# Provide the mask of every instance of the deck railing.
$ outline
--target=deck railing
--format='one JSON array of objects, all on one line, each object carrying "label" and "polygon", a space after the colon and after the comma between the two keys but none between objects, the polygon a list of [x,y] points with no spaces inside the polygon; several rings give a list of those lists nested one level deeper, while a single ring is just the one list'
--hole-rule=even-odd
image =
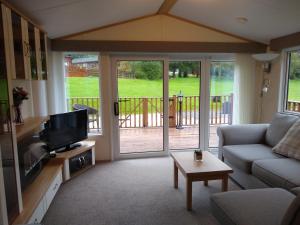
[{"label": "deck railing", "polygon": [[[163,126],[163,99],[160,97],[123,97],[119,99],[119,127],[124,128],[159,127]],[[169,98],[169,127],[175,127],[180,124],[183,126],[190,126],[199,125],[199,112],[200,100],[199,96],[183,96],[181,102],[178,96],[175,95]],[[211,96],[210,101],[210,118],[209,120],[210,124],[231,124],[232,118],[233,95],[227,95],[225,96]],[[78,97],[67,99],[67,106],[69,111],[72,111],[75,104],[79,104],[91,107],[99,111],[100,107],[100,99],[96,97],[85,98]],[[99,113],[96,113],[89,116],[90,122],[90,129],[99,129]]]},{"label": "deck railing", "polygon": [[289,111],[300,112],[300,101],[289,101],[287,104],[287,110]]}]

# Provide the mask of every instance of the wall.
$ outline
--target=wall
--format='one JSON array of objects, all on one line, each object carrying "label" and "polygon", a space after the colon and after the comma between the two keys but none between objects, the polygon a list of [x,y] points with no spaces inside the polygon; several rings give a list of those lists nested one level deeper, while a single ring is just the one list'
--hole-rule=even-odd
[{"label": "wall", "polygon": [[70,40],[112,40],[135,41],[167,41],[212,42],[248,42],[240,38],[239,38],[201,26],[197,25],[165,15],[157,15],[117,25],[82,33],[65,39]]},{"label": "wall", "polygon": [[[263,73],[262,68],[262,64],[257,62],[256,71],[256,94],[257,92],[256,99],[257,104],[256,111],[256,118],[257,122],[266,123],[270,122],[274,114],[278,111],[279,105],[281,83],[282,63],[283,56],[281,53],[280,57],[276,58],[272,63],[272,68],[270,73]],[[265,93],[263,97],[260,96],[262,87],[262,82],[264,78],[270,79],[270,86],[267,93]]]},{"label": "wall", "polygon": [[[167,41],[212,42],[228,42],[243,43],[248,42],[243,39],[211,29],[169,16],[161,15],[157,15],[116,25],[81,33],[64,39],[69,40],[114,40],[137,41]],[[109,160],[113,159],[112,150],[114,142],[113,137],[113,131],[112,96],[111,63],[109,53],[101,53],[101,89],[102,111],[102,123],[103,131],[102,135],[91,135],[90,139],[96,140],[96,160]],[[52,75],[48,80],[48,94],[49,110],[50,114],[64,112],[66,109],[63,99],[65,99],[63,76],[64,67],[61,52],[49,52],[48,60],[51,66],[50,70]]]}]

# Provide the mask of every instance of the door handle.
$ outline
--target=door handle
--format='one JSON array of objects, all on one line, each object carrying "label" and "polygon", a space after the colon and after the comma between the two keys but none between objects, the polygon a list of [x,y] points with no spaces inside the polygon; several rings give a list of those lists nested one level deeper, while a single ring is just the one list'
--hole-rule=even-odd
[{"label": "door handle", "polygon": [[118,102],[114,102],[114,112],[115,116],[119,116],[119,103]]}]

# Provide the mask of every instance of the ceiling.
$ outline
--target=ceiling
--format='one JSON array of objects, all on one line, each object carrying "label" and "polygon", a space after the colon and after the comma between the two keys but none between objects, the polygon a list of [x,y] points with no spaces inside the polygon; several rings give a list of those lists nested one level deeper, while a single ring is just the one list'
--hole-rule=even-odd
[{"label": "ceiling", "polygon": [[[169,13],[190,20],[236,35],[260,42],[267,43],[272,39],[300,31],[300,0],[194,0],[178,0]],[[47,31],[50,38],[55,38],[99,27],[118,22],[156,13],[165,0],[63,0],[10,0],[10,2],[36,21]],[[244,17],[248,19],[248,22],[244,23],[237,21],[236,17]]]}]

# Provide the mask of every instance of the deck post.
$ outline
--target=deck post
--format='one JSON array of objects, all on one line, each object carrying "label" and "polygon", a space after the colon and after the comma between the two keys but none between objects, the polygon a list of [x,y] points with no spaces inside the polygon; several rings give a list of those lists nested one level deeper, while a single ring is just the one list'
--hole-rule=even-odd
[{"label": "deck post", "polygon": [[143,127],[148,127],[148,98],[143,98]]},{"label": "deck post", "polygon": [[178,96],[174,95],[173,96],[169,101],[169,127],[176,127],[176,113],[177,97]]}]

